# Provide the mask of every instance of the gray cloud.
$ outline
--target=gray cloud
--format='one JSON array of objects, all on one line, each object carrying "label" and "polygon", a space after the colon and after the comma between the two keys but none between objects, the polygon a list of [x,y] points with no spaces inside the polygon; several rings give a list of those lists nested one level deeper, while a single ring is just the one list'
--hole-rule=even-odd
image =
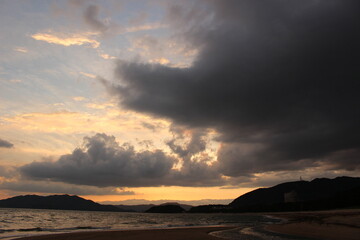
[{"label": "gray cloud", "polygon": [[17,172],[15,168],[10,166],[0,166],[0,177],[7,178],[12,178],[16,176],[17,174]]},{"label": "gray cloud", "polygon": [[92,29],[100,32],[103,33],[108,29],[108,27],[104,22],[99,19],[99,14],[100,10],[99,6],[95,5],[89,5],[85,10],[83,16],[85,23],[87,23]]},{"label": "gray cloud", "polygon": [[12,148],[14,145],[8,141],[1,139],[0,140],[0,149],[1,147],[4,148]]},{"label": "gray cloud", "polygon": [[174,16],[176,27],[189,42],[201,50],[192,67],[180,69],[157,65],[134,62],[119,62],[115,72],[120,85],[107,85],[109,92],[118,97],[121,105],[133,110],[171,119],[177,124],[193,128],[215,128],[221,135],[217,140],[223,143],[218,158],[220,171],[229,176],[249,176],[255,173],[313,168],[321,165],[341,169],[351,169],[355,170],[360,168],[360,115],[358,107],[360,103],[359,87],[358,80],[360,76],[359,65],[360,50],[358,44],[360,40],[359,27],[360,17],[358,13],[360,2],[355,0],[332,0],[288,1],[284,0],[262,1],[244,0],[240,1],[217,1],[195,4],[190,8],[176,6],[170,9],[170,15]]},{"label": "gray cloud", "polygon": [[229,189],[248,188],[253,188],[261,186],[262,187],[270,187],[282,183],[286,181],[297,181],[301,180],[310,181],[316,178],[333,178],[341,176],[345,176],[358,177],[360,172],[360,171],[334,170],[329,170],[321,172],[321,169],[316,168],[308,170],[280,171],[265,173],[256,176],[244,177],[243,176],[239,177],[234,177],[230,179],[231,185],[233,186],[226,186],[221,188],[225,189]]},{"label": "gray cloud", "polygon": [[0,188],[3,189],[9,190],[13,192],[30,193],[41,193],[64,194],[87,195],[134,195],[135,193],[131,191],[117,191],[116,189],[108,187],[107,188],[103,188],[88,186],[75,185],[60,183],[56,183],[48,181],[9,181],[0,183]]},{"label": "gray cloud", "polygon": [[36,180],[47,180],[84,185],[104,187],[112,186],[117,187],[132,187],[159,186],[163,185],[170,186],[174,185],[181,186],[204,186],[221,184],[220,177],[214,167],[208,165],[203,161],[187,161],[183,165],[181,169],[172,169],[180,160],[170,156],[159,150],[149,151],[136,151],[133,146],[126,144],[120,146],[116,141],[114,137],[99,133],[91,137],[85,137],[83,147],[75,149],[71,154],[61,156],[57,161],[35,162],[22,166],[20,169],[22,176]]},{"label": "gray cloud", "polygon": [[132,191],[128,191],[120,188],[108,187],[101,187],[69,184],[49,181],[48,179],[41,179],[41,181],[34,181],[27,179],[22,178],[21,174],[19,171],[18,167],[10,166],[0,166],[0,189],[11,191],[11,192],[16,194],[23,193],[41,193],[64,194],[87,195],[132,195],[136,194]]},{"label": "gray cloud", "polygon": [[172,125],[170,129],[174,136],[171,140],[166,141],[166,143],[172,151],[174,153],[178,155],[179,157],[188,161],[196,154],[205,150],[207,144],[205,139],[206,133],[207,135],[206,130],[198,129],[194,129],[192,130],[190,139],[185,145],[183,144],[179,144],[177,143],[179,140],[183,142],[186,137],[184,135],[185,129],[178,126]]},{"label": "gray cloud", "polygon": [[101,187],[69,184],[65,183],[53,182],[46,179],[41,179],[41,181],[34,181],[27,179],[22,178],[18,168],[13,166],[0,166],[0,189],[11,191],[11,192],[16,194],[23,193],[41,193],[64,194],[87,195],[132,195],[136,194],[132,191],[128,191],[121,188],[107,187]]},{"label": "gray cloud", "polygon": [[[166,143],[174,154],[176,154],[182,161],[182,166],[181,171],[174,172],[174,179],[176,179],[177,185],[196,185],[194,186],[203,185],[221,185],[226,182],[221,177],[217,164],[209,165],[208,162],[214,160],[205,154],[201,154],[206,150],[207,142],[206,135],[207,137],[207,131],[203,129],[192,129],[190,130],[173,124],[170,128],[170,130],[173,134],[173,139],[166,141]],[[187,131],[188,136],[185,136],[185,131]]]},{"label": "gray cloud", "polygon": [[156,131],[164,127],[161,124],[151,123],[143,121],[142,120],[141,124],[143,127],[151,130],[155,132]]}]

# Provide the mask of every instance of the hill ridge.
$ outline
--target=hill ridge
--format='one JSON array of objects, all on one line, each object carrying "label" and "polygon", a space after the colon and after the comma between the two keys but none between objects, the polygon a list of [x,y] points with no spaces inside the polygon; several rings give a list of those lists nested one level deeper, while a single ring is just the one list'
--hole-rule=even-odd
[{"label": "hill ridge", "polygon": [[103,205],[87,199],[82,198],[76,195],[69,195],[67,194],[42,196],[32,194],[28,195],[21,195],[1,200],[0,201],[0,207],[7,208],[20,208],[43,209],[70,210],[95,211],[114,211],[118,212],[123,210],[114,206],[108,205]]},{"label": "hill ridge", "polygon": [[[252,206],[282,204],[291,203],[308,202],[323,201],[327,199],[338,198],[341,194],[346,192],[346,194],[350,198],[351,190],[360,187],[360,177],[349,177],[343,176],[341,177],[337,177],[333,179],[325,178],[316,178],[311,181],[299,181],[287,182],[266,188],[260,188],[242,195],[232,201],[229,205],[233,208],[244,208]],[[355,198],[356,193],[354,193]]]}]

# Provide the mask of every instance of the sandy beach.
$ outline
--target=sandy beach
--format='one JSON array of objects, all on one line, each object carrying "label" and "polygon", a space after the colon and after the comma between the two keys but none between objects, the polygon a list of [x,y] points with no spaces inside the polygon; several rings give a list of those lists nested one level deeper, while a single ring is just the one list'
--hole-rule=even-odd
[{"label": "sandy beach", "polygon": [[355,210],[340,210],[326,211],[310,212],[288,213],[275,213],[270,215],[288,220],[282,224],[275,224],[266,226],[265,229],[272,232],[297,236],[309,237],[310,238],[326,240],[358,240],[360,235],[360,208]]},{"label": "sandy beach", "polygon": [[164,240],[218,240],[219,238],[209,235],[210,232],[219,231],[234,228],[232,227],[195,227],[193,228],[187,228],[165,229],[136,230],[110,231],[97,231],[72,233],[58,234],[35,236],[20,238],[17,240],[85,240],[114,240],[118,239],[127,240],[145,240],[149,239]]}]

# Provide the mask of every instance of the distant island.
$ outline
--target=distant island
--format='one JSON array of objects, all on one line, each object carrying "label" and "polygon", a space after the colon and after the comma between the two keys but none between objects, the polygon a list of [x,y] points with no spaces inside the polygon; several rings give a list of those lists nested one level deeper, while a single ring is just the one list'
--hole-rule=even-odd
[{"label": "distant island", "polygon": [[180,204],[176,202],[166,202],[159,205],[151,204],[147,204],[129,205],[113,205],[125,211],[132,212],[146,212],[152,208],[154,207],[168,205],[177,205],[181,207],[181,208],[185,210],[185,212],[190,210],[193,206],[192,205],[184,204]]},{"label": "distant island", "polygon": [[266,188],[260,188],[240,196],[227,205],[209,205],[195,206],[183,205],[176,203],[166,203],[159,205],[135,205],[131,206],[121,205],[103,205],[77,196],[65,195],[38,196],[34,195],[19,196],[6,199],[0,201],[0,208],[21,208],[44,209],[72,210],[95,211],[132,212],[167,213],[180,213],[184,212],[195,213],[236,212],[264,212],[299,211],[322,210],[345,208],[360,208],[360,177],[338,177],[334,179],[320,178],[309,181],[299,181],[282,183],[272,187]]},{"label": "distant island", "polygon": [[168,205],[164,204],[166,205],[154,206],[152,207],[145,212],[150,213],[184,213],[185,211],[185,209],[178,205],[170,204]]}]

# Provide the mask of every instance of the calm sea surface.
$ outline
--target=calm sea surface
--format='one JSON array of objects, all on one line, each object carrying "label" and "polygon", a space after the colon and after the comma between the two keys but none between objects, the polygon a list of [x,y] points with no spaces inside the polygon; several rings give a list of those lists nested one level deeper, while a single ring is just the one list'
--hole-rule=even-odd
[{"label": "calm sea surface", "polygon": [[13,239],[24,236],[46,234],[81,231],[105,230],[109,229],[113,230],[136,229],[163,228],[202,226],[233,225],[240,227],[231,230],[214,233],[213,235],[229,239],[255,240],[264,239],[280,240],[295,239],[301,239],[270,234],[260,229],[265,224],[274,223],[280,221],[265,216],[255,215],[231,214],[166,214],[144,213],[95,212],[62,210],[13,209],[0,208],[0,239]]}]

